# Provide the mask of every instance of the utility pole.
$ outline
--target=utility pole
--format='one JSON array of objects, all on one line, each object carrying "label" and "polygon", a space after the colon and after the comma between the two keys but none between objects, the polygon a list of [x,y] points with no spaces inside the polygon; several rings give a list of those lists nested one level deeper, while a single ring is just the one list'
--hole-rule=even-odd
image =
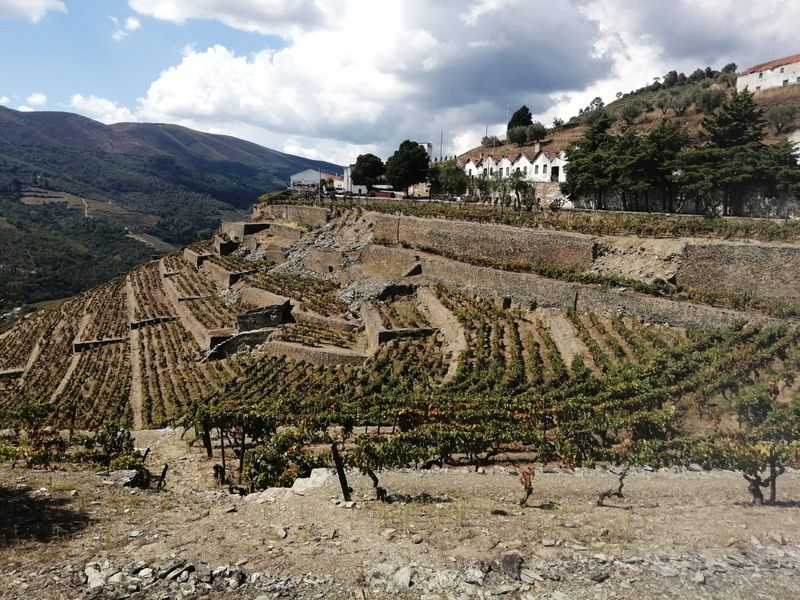
[{"label": "utility pole", "polygon": [[439,159],[440,163],[442,161],[443,153],[443,130],[440,130],[440,152]]},{"label": "utility pole", "polygon": [[318,173],[318,201],[321,206],[322,203],[322,185],[321,168],[319,168]]}]

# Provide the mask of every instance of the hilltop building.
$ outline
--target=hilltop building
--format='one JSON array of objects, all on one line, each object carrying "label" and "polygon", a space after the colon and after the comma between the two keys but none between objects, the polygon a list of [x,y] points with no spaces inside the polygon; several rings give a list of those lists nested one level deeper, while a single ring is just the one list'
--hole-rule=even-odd
[{"label": "hilltop building", "polygon": [[336,189],[344,189],[344,179],[336,175],[323,171],[312,169],[306,169],[290,176],[290,189],[299,190],[314,188],[315,190],[319,184],[320,180],[324,181],[329,179],[333,180]]},{"label": "hilltop building", "polygon": [[756,65],[740,73],[737,79],[737,90],[741,92],[746,89],[751,92],[786,86],[800,83],[800,54],[796,54]]},{"label": "hilltop building", "polygon": [[487,148],[485,153],[481,153],[478,157],[466,157],[461,163],[467,175],[471,177],[495,177],[498,173],[502,178],[510,177],[515,171],[519,171],[527,180],[534,182],[545,182],[560,183],[566,181],[566,171],[567,161],[566,154],[563,150],[557,152],[543,148],[537,143],[530,151],[526,150],[519,151],[514,154],[508,154],[504,148],[499,148],[497,153]]}]

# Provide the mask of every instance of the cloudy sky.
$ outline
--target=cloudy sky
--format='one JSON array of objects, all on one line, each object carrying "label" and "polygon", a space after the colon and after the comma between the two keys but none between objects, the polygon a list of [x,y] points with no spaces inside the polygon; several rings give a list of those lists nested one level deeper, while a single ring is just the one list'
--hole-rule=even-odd
[{"label": "cloudy sky", "polygon": [[690,73],[695,67],[736,62],[740,68],[800,51],[795,25],[800,24],[800,2],[791,0],[443,0],[0,0],[0,104],[20,110],[63,110],[75,112],[109,123],[134,120],[178,123],[201,130],[235,135],[279,150],[343,163],[368,150],[385,157],[405,138],[437,143],[443,130],[445,155],[475,146],[488,126],[490,133],[502,133],[509,104],[512,111],[524,103],[547,125],[554,116],[568,118],[597,95],[612,101],[616,92],[639,87],[672,68]]}]

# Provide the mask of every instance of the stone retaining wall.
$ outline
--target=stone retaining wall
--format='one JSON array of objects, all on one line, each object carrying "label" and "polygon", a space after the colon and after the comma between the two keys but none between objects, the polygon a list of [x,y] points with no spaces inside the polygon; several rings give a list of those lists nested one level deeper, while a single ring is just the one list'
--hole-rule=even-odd
[{"label": "stone retaining wall", "polygon": [[264,355],[277,356],[318,366],[327,366],[346,365],[359,366],[366,361],[367,355],[358,352],[341,349],[317,348],[304,346],[288,342],[278,341],[268,341],[262,348]]},{"label": "stone retaining wall", "polygon": [[223,222],[220,227],[220,233],[228,236],[240,242],[244,240],[245,236],[252,235],[270,227],[269,223],[253,221],[248,221],[244,222]]},{"label": "stone retaining wall", "polygon": [[414,248],[427,249],[450,256],[475,256],[497,261],[509,261],[526,264],[545,264],[580,271],[589,270],[596,255],[596,242],[591,236],[564,232],[545,231],[501,225],[400,216],[370,213],[375,220],[374,241]]},{"label": "stone retaining wall", "polygon": [[296,205],[256,205],[253,210],[253,220],[273,219],[286,221],[309,225],[313,227],[322,227],[329,221],[332,215],[330,210],[320,207]]},{"label": "stone retaining wall", "polygon": [[603,315],[628,314],[647,322],[662,323],[673,326],[706,329],[715,329],[739,320],[752,321],[773,321],[765,317],[693,303],[651,296],[627,290],[561,281],[524,273],[505,272],[485,267],[480,267],[428,254],[405,249],[374,247],[361,255],[367,271],[379,276],[385,264],[382,254],[391,253],[395,261],[401,260],[400,255],[405,253],[407,261],[417,255],[420,259],[423,280],[457,287],[486,298],[508,302],[526,309],[538,306],[566,309],[573,308],[581,312],[593,312]]},{"label": "stone retaining wall", "polygon": [[290,302],[290,299],[284,296],[277,295],[266,290],[254,287],[246,287],[242,289],[241,303],[257,307],[265,307],[279,305],[283,304],[288,301]]},{"label": "stone retaining wall", "polygon": [[231,271],[220,265],[211,261],[205,261],[202,265],[201,270],[212,280],[220,286],[224,288],[229,288],[240,280],[246,275],[253,271]]},{"label": "stone retaining wall", "polygon": [[322,250],[311,248],[303,259],[303,266],[309,270],[321,274],[326,274],[340,270],[344,255],[342,252],[326,250]]},{"label": "stone retaining wall", "polygon": [[202,264],[207,261],[207,259],[214,255],[213,254],[207,253],[199,253],[189,248],[185,248],[183,252],[183,257],[185,261],[196,269],[199,269]]},{"label": "stone retaining wall", "polygon": [[362,330],[364,326],[360,323],[356,323],[330,317],[326,317],[318,314],[299,310],[294,310],[291,315],[297,323],[304,322],[314,324],[336,330],[347,332],[357,332]]},{"label": "stone retaining wall", "polygon": [[127,343],[129,339],[128,337],[120,337],[116,338],[110,338],[90,340],[80,341],[73,341],[73,353],[79,353],[92,348],[113,344],[123,343]]},{"label": "stone retaining wall", "polygon": [[283,304],[279,304],[251,310],[237,316],[237,327],[238,331],[243,332],[272,327],[276,327],[285,322],[288,317],[291,313],[291,306],[288,299]]},{"label": "stone retaining wall", "polygon": [[161,323],[168,322],[176,320],[176,317],[172,315],[167,315],[163,316],[157,316],[152,318],[129,322],[129,330],[135,330],[148,325]]},{"label": "stone retaining wall", "polygon": [[426,338],[439,332],[438,328],[428,327],[426,328],[413,328],[385,329],[377,332],[377,341],[378,345],[384,344],[396,339],[409,338]]},{"label": "stone retaining wall", "polygon": [[676,283],[680,286],[737,294],[755,295],[767,299],[782,301],[800,307],[800,247],[789,244],[773,244],[716,243],[712,244],[687,244],[683,261],[676,274]]}]

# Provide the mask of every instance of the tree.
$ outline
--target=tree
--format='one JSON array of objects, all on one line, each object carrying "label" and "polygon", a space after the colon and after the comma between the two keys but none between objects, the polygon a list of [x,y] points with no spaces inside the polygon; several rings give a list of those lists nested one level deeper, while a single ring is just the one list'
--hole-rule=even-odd
[{"label": "tree", "polygon": [[469,179],[463,169],[456,160],[446,160],[437,163],[432,170],[431,177],[431,185],[433,193],[444,193],[452,196],[464,194],[467,189],[469,183]]},{"label": "tree", "polygon": [[797,194],[800,180],[800,168],[797,164],[795,151],[788,142],[767,146],[762,143],[766,121],[763,113],[754,102],[752,92],[735,92],[714,114],[705,117],[702,122],[702,135],[706,142],[701,146],[682,153],[679,163],[680,181],[685,193],[697,201],[709,202],[708,206],[715,206],[721,201],[724,214],[743,215],[744,203],[754,190],[759,189],[767,196]]},{"label": "tree", "polygon": [[484,136],[481,140],[481,145],[484,147],[492,147],[497,145],[501,145],[501,141],[495,136]]},{"label": "tree", "polygon": [[797,107],[794,105],[778,105],[768,108],[765,112],[766,119],[774,126],[776,133],[781,133],[787,125],[793,121],[797,113]]},{"label": "tree", "polygon": [[727,64],[721,69],[721,73],[724,74],[735,74],[737,70],[737,64],[732,62]]},{"label": "tree", "polygon": [[526,135],[528,143],[539,141],[545,138],[547,134],[547,129],[540,121],[536,121],[526,127]]},{"label": "tree", "polygon": [[525,127],[533,123],[531,112],[527,106],[523,105],[516,111],[513,114],[507,125],[507,132],[516,127]]},{"label": "tree", "polygon": [[535,194],[535,187],[527,179],[518,168],[511,174],[510,181],[510,187],[514,194],[514,204],[518,211],[524,206],[529,212],[535,204],[536,199]]},{"label": "tree", "polygon": [[640,102],[636,101],[625,103],[620,110],[620,116],[628,126],[632,126],[638,117],[643,113],[644,107]]},{"label": "tree", "polygon": [[661,85],[665,88],[669,88],[675,86],[678,80],[678,75],[676,71],[672,70],[667,73],[664,77]]},{"label": "tree", "polygon": [[669,106],[674,112],[676,116],[682,116],[692,103],[692,100],[688,93],[682,92],[674,92],[670,97],[670,102]]},{"label": "tree", "polygon": [[564,121],[563,119],[558,117],[554,117],[552,123],[553,128],[558,128],[564,125]]},{"label": "tree", "polygon": [[519,126],[508,129],[507,133],[507,137],[508,141],[513,143],[520,144],[524,144],[527,140],[527,126]]},{"label": "tree", "polygon": [[646,141],[648,160],[648,176],[652,185],[662,189],[665,202],[665,210],[673,213],[674,187],[674,174],[677,168],[677,160],[681,152],[689,143],[689,134],[686,126],[677,121],[662,119],[656,128],[649,133]]},{"label": "tree", "polygon": [[407,190],[411,185],[425,181],[428,173],[429,159],[427,152],[423,146],[413,141],[405,140],[400,145],[397,151],[386,161],[386,178],[394,188]]},{"label": "tree", "polygon": [[725,98],[725,91],[718,89],[709,88],[707,89],[701,89],[696,92],[694,96],[694,102],[698,109],[699,110],[706,114],[710,114],[724,102]]},{"label": "tree", "polygon": [[720,109],[715,115],[707,116],[702,121],[704,136],[711,144],[719,148],[728,148],[760,142],[764,138],[763,130],[767,124],[762,112],[754,102],[752,93],[745,91],[734,92],[729,100],[723,103]]},{"label": "tree", "polygon": [[351,177],[354,184],[359,185],[363,185],[370,189],[378,182],[385,172],[386,168],[382,160],[373,154],[368,153],[357,156],[355,165],[352,170]]},{"label": "tree", "polygon": [[594,195],[594,208],[603,209],[603,193],[611,184],[611,165],[614,149],[614,141],[608,130],[614,121],[605,110],[600,110],[589,120],[589,128],[582,138],[567,151],[569,163],[566,182],[562,186],[564,193],[579,195],[590,194]]},{"label": "tree", "polygon": [[706,78],[706,72],[701,68],[697,68],[688,78],[689,83],[696,83]]},{"label": "tree", "polygon": [[653,105],[661,111],[664,116],[671,107],[671,94],[663,90],[654,96]]}]

